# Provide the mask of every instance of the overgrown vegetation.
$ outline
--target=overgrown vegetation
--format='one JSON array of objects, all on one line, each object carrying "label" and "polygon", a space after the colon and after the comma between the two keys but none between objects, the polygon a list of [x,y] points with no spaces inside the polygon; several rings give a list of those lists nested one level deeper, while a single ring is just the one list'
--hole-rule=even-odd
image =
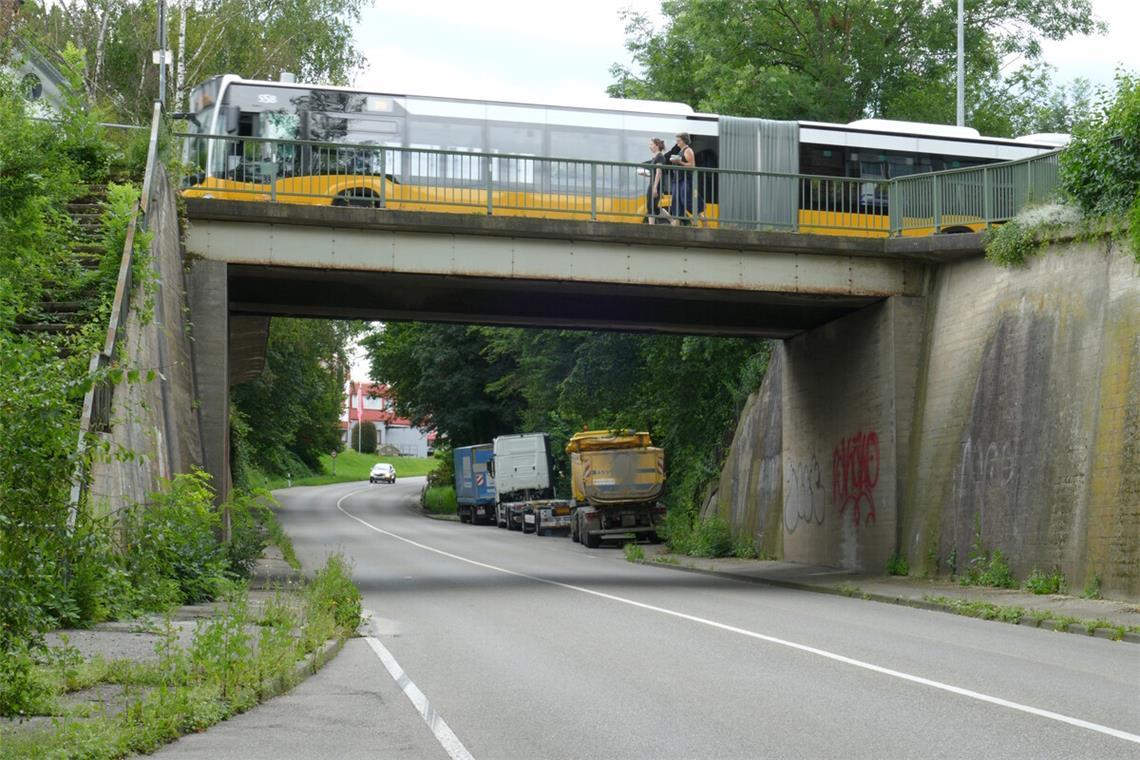
[{"label": "overgrown vegetation", "polygon": [[962,586],[973,585],[1000,588],[1016,588],[1018,584],[1011,572],[1008,562],[1000,549],[989,549],[983,541],[979,515],[974,516],[974,540],[969,551],[966,572],[958,579]]},{"label": "overgrown vegetation", "polygon": [[1140,80],[1134,75],[1121,72],[1117,74],[1115,92],[1102,91],[1086,118],[1074,128],[1072,142],[1061,155],[1060,178],[1063,190],[1088,218],[1128,218],[1131,225],[1130,237],[1134,256],[1140,261],[1140,200]]},{"label": "overgrown vegetation", "polygon": [[[215,507],[207,476],[198,472],[178,476],[143,503],[112,517],[98,519],[82,516],[70,536],[64,523],[47,537],[16,525],[16,536],[31,540],[24,564],[17,564],[12,552],[0,556],[0,671],[7,676],[0,685],[0,715],[26,715],[42,700],[31,673],[42,651],[42,632],[52,627],[85,627],[104,620],[129,618],[224,596],[248,575],[256,559],[271,539],[278,542],[283,553],[296,566],[296,559],[263,496],[240,494],[221,507]],[[220,540],[221,513],[229,511],[234,534],[228,544]],[[8,532],[0,537],[7,548]]]},{"label": "overgrown vegetation", "polygon": [[1025,582],[1024,587],[1036,595],[1055,594],[1067,594],[1067,585],[1063,575],[1058,569],[1050,573],[1044,573],[1034,568]]},{"label": "overgrown vegetation", "polygon": [[895,553],[888,561],[886,568],[887,574],[893,576],[905,576],[909,575],[909,564],[905,556]]},{"label": "overgrown vegetation", "polygon": [[426,488],[423,494],[423,508],[434,514],[457,514],[457,504],[454,486],[450,485],[437,485]]},{"label": "overgrown vegetation", "polygon": [[1136,260],[1140,262],[1140,79],[1121,71],[1117,76],[1114,90],[1101,90],[1073,128],[1071,142],[1060,155],[1060,182],[1063,195],[1073,206],[1051,206],[1027,209],[1015,219],[991,230],[986,240],[986,257],[1000,266],[1019,266],[1062,230],[1080,237],[1106,234],[1118,235],[1124,227],[1128,228],[1129,245]]},{"label": "overgrown vegetation", "polygon": [[[7,757],[73,757],[108,758],[152,751],[183,734],[198,731],[249,708],[272,693],[295,682],[298,663],[329,640],[352,635],[360,621],[361,601],[344,558],[334,554],[298,594],[279,594],[264,605],[259,614],[253,613],[245,586],[237,585],[227,594],[224,612],[199,622],[191,645],[185,650],[177,644],[175,631],[168,621],[165,635],[158,647],[159,659],[152,664],[122,661],[84,663],[75,650],[66,647],[41,657],[24,675],[23,691],[36,695],[29,712],[57,716],[50,730],[11,728],[0,734],[0,753]],[[128,690],[124,709],[92,715],[62,705],[65,693],[100,684],[121,684]],[[0,689],[13,686],[5,678]]]},{"label": "overgrown vegetation", "polygon": [[623,549],[626,561],[634,563],[645,562],[645,553],[641,545],[634,542],[629,542],[624,544]]},{"label": "overgrown vegetation", "polygon": [[718,516],[693,520],[682,510],[674,510],[667,514],[663,533],[668,549],[674,553],[703,558],[732,557],[743,559],[761,559],[765,558],[755,542],[750,536],[738,535],[734,536],[727,521]]}]

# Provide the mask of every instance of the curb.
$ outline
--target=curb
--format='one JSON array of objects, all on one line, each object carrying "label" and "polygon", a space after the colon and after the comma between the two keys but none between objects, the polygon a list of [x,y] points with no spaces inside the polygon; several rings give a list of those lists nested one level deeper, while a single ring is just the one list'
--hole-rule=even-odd
[{"label": "curb", "polygon": [[309,654],[296,665],[292,673],[276,677],[262,682],[258,689],[259,703],[263,703],[289,691],[312,675],[314,675],[336,656],[343,647],[345,642],[345,638],[329,639],[317,650]]},{"label": "curb", "polygon": [[[992,622],[1006,623],[1000,620],[983,618],[971,615],[964,615],[952,606],[926,600],[872,593],[859,590],[852,592],[841,588],[800,583],[793,581],[746,576],[727,572],[645,559],[636,561],[640,564],[717,577],[744,582],[802,591],[840,596],[931,611],[942,612]],[[1128,643],[1140,644],[1140,632],[1125,631],[1119,640],[1115,638],[1116,628],[1098,628],[1091,630],[1081,623],[1062,624],[1058,621],[1049,619],[1042,620],[1024,615],[1020,620],[1008,624],[1020,625]]]}]

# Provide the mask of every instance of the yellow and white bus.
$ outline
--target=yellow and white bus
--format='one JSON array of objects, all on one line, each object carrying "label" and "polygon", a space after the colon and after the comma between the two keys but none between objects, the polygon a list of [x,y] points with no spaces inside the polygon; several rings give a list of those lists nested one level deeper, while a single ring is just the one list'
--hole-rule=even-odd
[{"label": "yellow and white bus", "polygon": [[[278,81],[253,81],[226,74],[211,79],[192,90],[184,159],[197,168],[184,192],[189,196],[321,204],[382,206],[394,210],[424,210],[641,222],[646,220],[646,172],[638,170],[648,158],[648,138],[661,137],[671,146],[675,134],[690,133],[697,164],[692,186],[710,219],[741,225],[838,234],[887,235],[888,226],[887,182],[898,177],[1032,157],[1056,149],[1067,136],[1043,135],[1014,139],[983,137],[970,128],[868,119],[845,124],[747,119],[697,113],[685,104],[612,99],[590,108],[408,95]],[[979,219],[941,224],[942,232],[977,228]]]}]

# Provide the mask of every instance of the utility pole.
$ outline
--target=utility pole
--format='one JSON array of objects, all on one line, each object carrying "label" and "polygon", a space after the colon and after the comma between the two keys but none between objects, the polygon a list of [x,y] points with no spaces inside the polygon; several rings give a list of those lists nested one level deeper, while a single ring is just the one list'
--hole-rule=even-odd
[{"label": "utility pole", "polygon": [[158,0],[157,7],[157,42],[158,48],[156,56],[156,62],[159,66],[158,81],[158,99],[165,107],[167,55],[168,57],[166,27],[166,0]]},{"label": "utility pole", "polygon": [[957,126],[965,126],[965,102],[964,98],[965,76],[964,51],[964,0],[958,0],[957,37]]}]

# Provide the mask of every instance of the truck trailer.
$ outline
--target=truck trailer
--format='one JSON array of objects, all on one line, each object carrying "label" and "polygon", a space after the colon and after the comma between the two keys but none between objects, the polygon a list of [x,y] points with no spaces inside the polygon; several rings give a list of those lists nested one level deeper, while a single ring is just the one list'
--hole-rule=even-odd
[{"label": "truck trailer", "polygon": [[544,433],[501,435],[494,439],[493,473],[496,479],[498,499],[496,510],[496,523],[499,527],[540,535],[557,530],[570,531],[571,508],[569,500],[556,498],[554,486],[555,482],[548,435]]},{"label": "truck trailer", "polygon": [[473,524],[489,524],[494,518],[496,499],[496,489],[493,475],[488,466],[493,456],[493,444],[480,444],[478,445],[456,448],[453,453],[455,491],[457,504],[457,512],[461,522],[469,522]]},{"label": "truck trailer", "polygon": [[604,540],[625,541],[643,539],[656,543],[661,541],[660,530],[665,520],[665,507],[657,501],[663,489],[665,478],[663,449],[653,446],[648,433],[629,431],[584,431],[573,436],[566,447],[571,463],[574,514],[571,529],[571,539],[593,549]]}]

